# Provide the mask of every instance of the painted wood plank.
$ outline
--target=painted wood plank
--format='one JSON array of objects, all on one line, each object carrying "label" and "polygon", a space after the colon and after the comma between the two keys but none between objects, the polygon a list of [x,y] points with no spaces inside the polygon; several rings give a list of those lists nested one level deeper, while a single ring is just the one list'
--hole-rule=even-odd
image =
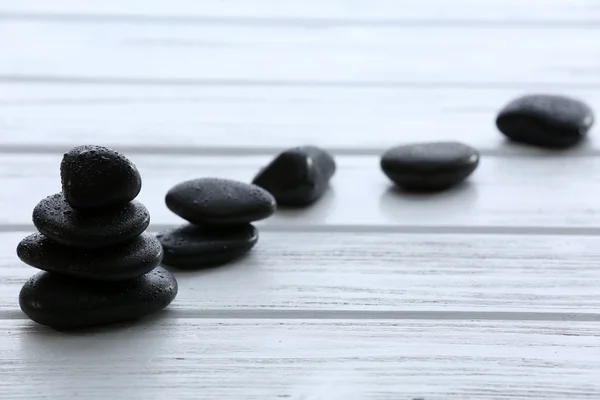
[{"label": "painted wood plank", "polygon": [[193,17],[214,18],[285,19],[311,19],[316,23],[323,20],[332,19],[346,22],[371,20],[375,23],[398,20],[403,21],[435,20],[440,21],[482,21],[487,23],[494,22],[501,24],[522,21],[531,23],[537,21],[551,23],[571,21],[586,22],[600,17],[600,9],[594,0],[532,0],[525,2],[518,0],[489,0],[484,3],[476,0],[454,0],[450,6],[445,0],[407,0],[400,2],[395,0],[306,0],[299,2],[281,2],[277,0],[254,0],[250,2],[243,0],[216,1],[174,0],[167,2],[156,1],[116,0],[95,1],[71,0],[55,0],[50,3],[44,0],[0,0],[0,13],[44,14],[48,16],[65,14],[79,14],[101,17],[135,16],[159,18],[161,20],[168,18],[177,18],[179,22]]},{"label": "painted wood plank", "polygon": [[[563,157],[556,155],[544,157],[485,157],[477,171],[465,184],[452,190],[432,195],[404,194],[393,188],[380,170],[378,156],[337,157],[338,171],[332,181],[332,188],[320,202],[305,210],[282,210],[260,225],[284,229],[303,229],[307,227],[358,227],[362,229],[397,228],[415,226],[428,227],[433,231],[441,227],[459,228],[505,227],[581,227],[594,229],[600,225],[600,207],[595,197],[600,178],[593,172],[600,168],[600,159],[593,157]],[[140,169],[144,183],[139,199],[149,208],[153,224],[177,224],[183,221],[168,210],[164,204],[164,194],[179,181],[201,177],[214,176],[248,181],[272,158],[264,156],[160,156],[133,154],[129,156]],[[5,154],[0,160],[0,186],[11,189],[0,192],[0,224],[25,224],[30,222],[32,208],[44,197],[60,191],[59,167],[61,156],[36,154]]]},{"label": "painted wood plank", "polygon": [[[108,145],[172,151],[191,151],[214,148],[223,151],[260,151],[271,154],[278,149],[301,144],[317,144],[341,153],[378,154],[388,147],[402,143],[433,140],[460,140],[478,148],[485,154],[528,153],[537,151],[528,147],[509,144],[494,126],[496,114],[508,101],[527,92],[519,89],[501,89],[397,88],[300,88],[210,87],[162,86],[5,84],[0,86],[0,145],[19,146],[63,146],[67,148],[82,142],[100,141]],[[582,99],[595,109],[600,109],[600,95],[595,88],[552,91]],[[590,139],[572,152],[580,154],[598,151],[599,146],[595,126],[589,134]]]},{"label": "painted wood plank", "polygon": [[245,25],[153,25],[110,23],[97,25],[84,22],[71,24],[13,21],[4,20],[0,26],[0,77],[3,81],[22,80],[103,82],[185,84],[231,83],[317,85],[435,86],[442,85],[522,88],[533,85],[600,86],[600,61],[594,52],[595,38],[585,26],[580,29],[559,29],[537,30],[517,27],[509,30],[480,27],[453,29],[432,26],[426,29],[397,27],[336,27]]},{"label": "painted wood plank", "polygon": [[[213,310],[234,311],[250,311],[265,315],[274,310],[305,311],[375,311],[446,312],[457,317],[462,312],[486,312],[492,317],[501,313],[532,312],[559,313],[596,313],[600,308],[600,270],[597,264],[597,238],[577,236],[495,235],[418,235],[366,233],[286,233],[262,232],[258,244],[249,255],[228,266],[202,271],[174,271],[179,283],[179,294],[171,308],[180,311]],[[31,232],[0,233],[0,316],[20,314],[17,299],[21,286],[32,275],[39,271],[20,262],[14,253],[18,242]]]},{"label": "painted wood plank", "polygon": [[307,400],[390,400],[413,399],[442,400],[446,399],[469,400],[597,398],[600,388],[597,377],[600,372],[597,323],[532,322],[426,321],[210,320],[156,320],[151,324],[70,335],[58,333],[38,327],[26,321],[1,321],[0,351],[3,398],[8,400],[27,399],[35,400],[48,397],[128,400],[132,398],[157,399],[212,399],[253,400],[276,399]]}]

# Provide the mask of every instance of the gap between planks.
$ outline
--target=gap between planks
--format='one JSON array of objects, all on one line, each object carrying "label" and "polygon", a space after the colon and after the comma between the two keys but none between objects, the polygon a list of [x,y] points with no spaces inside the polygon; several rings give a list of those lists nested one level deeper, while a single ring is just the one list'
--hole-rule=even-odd
[{"label": "gap between planks", "polygon": [[[158,314],[161,318],[176,319],[221,319],[225,320],[234,319],[281,320],[370,320],[391,321],[395,320],[458,321],[516,321],[531,322],[535,321],[548,322],[564,321],[581,322],[600,322],[600,313],[533,312],[466,311],[389,311],[367,310],[310,310],[242,309],[200,309],[196,310],[184,309],[167,309]],[[29,319],[26,315],[17,310],[0,310],[0,320],[14,320]]]},{"label": "gap between planks", "polygon": [[[223,156],[256,156],[269,155],[273,156],[286,149],[280,146],[267,147],[263,146],[252,147],[246,146],[212,146],[184,145],[180,146],[166,145],[133,145],[109,144],[108,146],[126,154],[153,155],[163,155],[167,156],[174,155],[201,155],[214,157]],[[600,156],[600,148],[596,148],[579,146],[559,152],[555,151],[507,143],[507,146],[492,148],[478,148],[479,153],[483,156],[504,157],[543,157],[560,155],[561,158],[576,157],[595,157]],[[58,144],[1,144],[0,149],[0,154],[31,154],[62,155],[73,146]],[[380,147],[339,147],[327,146],[326,150],[337,156],[380,156],[388,148]],[[412,143],[410,141],[406,141],[398,144]]]},{"label": "gap between planks", "polygon": [[521,28],[530,29],[588,29],[593,30],[600,29],[600,19],[591,19],[575,21],[563,20],[546,21],[531,19],[508,20],[480,19],[458,19],[448,20],[432,18],[408,19],[390,19],[330,18],[316,17],[308,18],[286,17],[271,18],[267,17],[239,17],[170,15],[170,16],[135,14],[120,14],[99,13],[93,14],[71,13],[34,13],[0,12],[0,20],[11,21],[71,23],[90,23],[99,24],[103,23],[142,24],[184,24],[256,26],[329,28],[334,27],[371,27],[418,28],[427,29],[433,27],[464,29],[474,28],[507,29]]},{"label": "gap between planks", "polygon": [[[287,225],[272,224],[264,225],[260,222],[255,223],[261,232],[284,233],[365,233],[388,234],[404,234],[427,235],[433,234],[450,235],[505,235],[510,236],[514,235],[549,236],[600,236],[600,228],[590,227],[556,226],[475,226],[445,225],[441,226],[429,225],[387,225],[351,224],[305,225],[299,224]],[[36,230],[33,224],[0,223],[0,233],[26,232]],[[169,224],[151,223],[147,231],[157,232],[175,228],[181,226],[183,222],[178,224]]]},{"label": "gap between planks", "polygon": [[73,75],[0,74],[0,84],[46,84],[69,85],[112,85],[135,86],[191,86],[214,87],[255,87],[259,88],[278,87],[294,88],[299,87],[336,88],[380,88],[443,89],[494,89],[539,90],[584,89],[600,88],[600,82],[540,81],[536,82],[518,81],[437,81],[430,80],[424,81],[404,81],[392,80],[388,81],[366,80],[319,80],[281,79],[277,80],[255,79],[225,79],[213,78],[209,79],[193,78],[148,78],[126,77]]}]

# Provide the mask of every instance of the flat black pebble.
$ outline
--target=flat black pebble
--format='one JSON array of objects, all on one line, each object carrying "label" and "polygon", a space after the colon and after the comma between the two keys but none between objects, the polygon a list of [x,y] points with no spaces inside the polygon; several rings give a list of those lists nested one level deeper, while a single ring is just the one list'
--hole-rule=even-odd
[{"label": "flat black pebble", "polygon": [[224,227],[210,227],[191,225],[187,225],[156,235],[164,248],[163,264],[169,266],[188,269],[192,269],[223,265],[240,257],[252,249],[258,240],[258,232],[254,226],[247,224],[238,226]]},{"label": "flat black pebble", "polygon": [[585,136],[594,122],[594,117],[592,109],[581,101],[564,96],[535,94],[520,97],[507,104],[499,113],[496,120],[497,127],[505,136],[514,141],[547,148],[564,148],[572,146],[580,142]]},{"label": "flat black pebble", "polygon": [[104,282],[88,280],[47,272],[38,273],[28,280],[20,291],[19,301],[22,311],[35,322],[58,329],[71,329],[102,325],[133,320],[161,310],[171,303],[177,294],[178,286],[176,279],[170,272],[161,267],[157,268],[136,279],[116,282]]},{"label": "flat black pebble", "polygon": [[123,243],[99,249],[88,249],[68,247],[60,244],[39,233],[35,233],[23,239],[17,247],[17,255],[26,264],[42,270],[97,280],[124,280],[136,278],[150,271],[160,264],[163,254],[161,243],[152,234],[144,233]]},{"label": "flat black pebble", "polygon": [[331,154],[315,146],[304,146],[286,150],[278,155],[273,161],[260,171],[254,179],[253,184],[262,187],[274,196],[279,206],[300,207],[312,204],[322,196],[327,188],[329,181],[336,171],[336,164]]},{"label": "flat black pebble", "polygon": [[260,187],[233,180],[217,178],[201,178],[180,183],[172,188],[166,195],[165,200],[167,206],[171,211],[190,222],[196,224],[210,224],[221,225],[244,224],[263,219],[272,215],[276,208],[276,202],[272,195]]},{"label": "flat black pebble", "polygon": [[61,163],[60,170],[63,194],[70,205],[75,208],[91,208],[125,204],[135,198],[140,192],[142,181],[139,173],[135,165],[121,153],[105,147],[92,145],[77,146],[65,154]]},{"label": "flat black pebble", "polygon": [[148,211],[144,205],[136,201],[108,209],[74,210],[65,200],[63,194],[59,193],[48,197],[39,202],[33,210],[33,223],[42,234],[62,244],[75,247],[94,248],[104,247],[122,242],[141,234],[149,225],[150,217]]},{"label": "flat black pebble", "polygon": [[477,168],[480,159],[478,151],[467,145],[457,142],[427,142],[400,146],[389,149],[383,155],[381,159],[381,167],[384,173],[397,185],[408,190],[423,191],[447,189],[463,181]]}]

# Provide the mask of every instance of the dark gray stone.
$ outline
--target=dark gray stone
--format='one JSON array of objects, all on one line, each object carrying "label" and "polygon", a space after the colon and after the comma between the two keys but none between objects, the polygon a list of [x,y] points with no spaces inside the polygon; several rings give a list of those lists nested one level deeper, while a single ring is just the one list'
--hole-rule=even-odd
[{"label": "dark gray stone", "polygon": [[149,226],[150,216],[145,206],[137,201],[133,201],[124,205],[103,209],[91,209],[87,210],[73,209],[65,200],[63,194],[59,193],[48,197],[39,202],[33,210],[33,223],[40,232],[52,240],[68,246],[88,248],[98,248],[113,245],[130,239],[142,233]]},{"label": "dark gray stone", "polygon": [[67,202],[74,208],[90,208],[122,205],[132,200],[139,194],[142,182],[141,177],[135,165],[121,153],[105,147],[92,145],[76,146],[65,154],[61,163],[60,170],[63,193]]},{"label": "dark gray stone", "polygon": [[176,214],[194,224],[229,225],[235,225],[248,223],[266,218],[272,215],[276,208],[276,202],[272,195],[260,187],[233,180],[217,178],[203,178],[182,182],[175,186],[166,194],[165,201],[168,208]]},{"label": "dark gray stone", "polygon": [[467,145],[457,142],[428,142],[405,145],[392,148],[386,151],[381,158],[381,167],[384,173],[398,186],[407,190],[420,191],[443,190],[456,185],[464,180],[477,168],[480,159],[478,151]]},{"label": "dark gray stone", "polygon": [[534,94],[520,97],[507,104],[499,113],[496,120],[497,127],[505,136],[514,141],[546,148],[567,148],[580,142],[586,135],[595,120],[592,109],[581,101],[564,96],[552,95]]},{"label": "dark gray stone", "polygon": [[19,301],[22,311],[35,322],[57,329],[63,330],[110,324],[137,319],[156,312],[170,304],[177,295],[178,285],[174,276],[162,267],[157,268],[136,279],[117,282],[105,282],[88,280],[46,272],[37,273],[27,281],[20,292]]},{"label": "dark gray stone", "polygon": [[35,233],[23,239],[17,247],[17,255],[25,264],[47,271],[89,279],[114,281],[132,279],[140,276],[150,271],[160,264],[163,254],[161,243],[151,234],[143,233],[135,238],[119,244],[98,249],[88,249],[68,247],[53,241],[39,233]]},{"label": "dark gray stone", "polygon": [[258,232],[254,226],[247,224],[246,225],[213,227],[186,225],[157,235],[164,249],[163,265],[187,269],[198,269],[226,264],[242,256],[251,250],[258,241]]},{"label": "dark gray stone", "polygon": [[324,150],[314,146],[304,146],[286,150],[278,155],[273,161],[260,171],[254,179],[253,184],[262,187],[274,196],[279,206],[298,207],[308,206],[320,198],[328,187],[329,181],[336,171],[336,166],[333,156]]}]

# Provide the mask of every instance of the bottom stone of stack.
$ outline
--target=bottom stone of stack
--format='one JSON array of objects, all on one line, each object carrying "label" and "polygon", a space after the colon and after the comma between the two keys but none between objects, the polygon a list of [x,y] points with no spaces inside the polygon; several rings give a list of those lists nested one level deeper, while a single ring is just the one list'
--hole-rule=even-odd
[{"label": "bottom stone of stack", "polygon": [[247,224],[232,226],[203,226],[191,224],[187,224],[175,229],[158,234],[157,237],[163,247],[164,253],[162,261],[163,265],[184,269],[198,269],[219,266],[234,261],[247,253],[254,247],[258,240],[258,231],[253,225]]},{"label": "bottom stone of stack", "polygon": [[157,268],[137,278],[118,282],[106,282],[89,280],[48,272],[41,272],[30,278],[21,289],[19,300],[22,311],[35,322],[57,329],[74,329],[123,322],[140,318],[156,312],[168,306],[177,295],[178,285],[174,276],[162,267]]}]

